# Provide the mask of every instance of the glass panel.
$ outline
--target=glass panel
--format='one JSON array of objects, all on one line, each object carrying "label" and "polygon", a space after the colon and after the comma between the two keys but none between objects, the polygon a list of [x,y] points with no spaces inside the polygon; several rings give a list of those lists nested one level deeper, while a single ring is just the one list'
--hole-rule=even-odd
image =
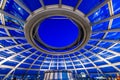
[{"label": "glass panel", "polygon": [[24,32],[19,31],[9,30],[9,31],[11,35],[11,36],[18,37],[24,37]]},{"label": "glass panel", "polygon": [[106,5],[104,6],[95,12],[91,15],[90,14],[89,18],[91,22],[96,22],[106,18],[110,16],[109,12],[108,5]]},{"label": "glass panel", "polygon": [[119,37],[120,33],[120,32],[110,32],[106,35],[105,39],[116,40],[120,40],[120,35]]},{"label": "glass panel", "polygon": [[59,0],[43,0],[44,4],[47,5],[52,5],[59,4]]},{"label": "glass panel", "polygon": [[120,56],[116,56],[118,57],[114,57],[110,59],[106,59],[112,63],[115,63],[120,62]]},{"label": "glass panel", "polygon": [[107,66],[109,67],[105,67],[101,68],[102,72],[106,73],[109,72],[119,72],[117,70],[110,66],[111,67]]},{"label": "glass panel", "polygon": [[98,44],[99,47],[108,48],[114,44],[115,43],[109,42],[103,42],[103,41]]},{"label": "glass panel", "polygon": [[[19,0],[24,4],[32,11],[36,10],[37,9],[42,7],[39,1],[40,0]],[[34,6],[34,7],[33,8],[33,6]]]},{"label": "glass panel", "polygon": [[120,24],[119,21],[120,23],[120,18],[115,18],[114,20],[113,18],[113,22],[111,28],[113,29],[117,28],[120,28]]},{"label": "glass panel", "polygon": [[0,37],[4,37],[8,36],[5,30],[1,28],[0,29]]},{"label": "glass panel", "polygon": [[74,7],[77,5],[78,0],[62,0],[62,4]]},{"label": "glass panel", "polygon": [[120,13],[120,0],[112,0],[113,6],[114,14],[116,14]]},{"label": "glass panel", "polygon": [[116,52],[120,53],[120,44],[118,44],[113,47],[109,49],[112,50]]},{"label": "glass panel", "polygon": [[91,38],[100,39],[104,36],[104,33],[95,33],[91,35]]},{"label": "glass panel", "polygon": [[4,10],[9,13],[15,16],[20,18],[21,19],[26,20],[26,19],[29,15],[29,13],[28,13],[17,4],[12,0],[7,0]]},{"label": "glass panel", "polygon": [[5,47],[12,46],[13,45],[17,45],[13,42],[14,41],[9,39],[7,40],[0,40],[0,45],[4,46]]},{"label": "glass panel", "polygon": [[84,13],[87,14],[88,13],[97,6],[101,4],[104,0],[82,0],[82,2],[79,7],[78,9]]},{"label": "glass panel", "polygon": [[107,63],[103,61],[98,61],[100,62],[95,62],[95,63],[97,66],[106,65]]},{"label": "glass panel", "polygon": [[110,52],[105,51],[98,54],[100,55],[100,56],[104,58],[106,58],[111,57],[116,55]]},{"label": "glass panel", "polygon": [[93,31],[98,31],[107,30],[108,29],[109,21],[107,22],[105,22],[92,26],[92,31],[95,32]]}]

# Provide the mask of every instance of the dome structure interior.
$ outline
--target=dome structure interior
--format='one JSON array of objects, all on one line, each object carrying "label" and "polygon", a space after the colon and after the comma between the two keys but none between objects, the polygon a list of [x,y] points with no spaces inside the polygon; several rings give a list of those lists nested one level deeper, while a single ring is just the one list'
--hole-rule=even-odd
[{"label": "dome structure interior", "polygon": [[[44,76],[43,75],[45,71],[50,70],[68,70],[72,71],[73,74],[79,74],[83,71],[88,77],[103,76],[109,76],[116,77],[116,74],[120,72],[120,0],[0,0],[0,80],[8,80],[14,76],[18,77],[19,78],[27,78],[32,76],[32,78],[41,76],[40,79],[42,80]],[[25,34],[25,28],[30,28],[24,25],[29,21],[29,17],[34,15],[37,11],[46,11],[50,9],[48,8],[53,8],[50,6],[58,6],[58,8],[66,8],[63,6],[67,6],[74,10],[72,11],[75,13],[79,11],[84,15],[84,18],[88,19],[90,26],[91,31],[89,39],[85,45],[75,51],[71,53],[67,53],[60,55],[57,54],[57,52],[63,52],[67,50],[70,50],[76,47],[77,43],[71,49],[67,48],[64,50],[60,50],[47,48],[46,50],[53,51],[57,51],[56,54],[50,54],[40,51],[30,44],[26,38]],[[47,45],[57,46],[58,48],[63,47],[70,44],[75,41],[79,33],[75,27],[76,27],[75,23],[69,21],[69,18],[66,18],[66,16],[59,17],[55,15],[56,16],[52,17],[51,22],[46,20],[45,19],[46,22],[43,21],[43,24],[39,25],[42,30],[38,29],[38,34],[40,38],[41,35],[44,43],[45,40]],[[54,22],[58,20],[62,20],[64,22],[60,24],[62,25],[57,26],[61,29],[62,28],[59,26],[63,26],[62,29],[66,29],[70,27],[70,25],[74,24],[72,29],[71,30],[73,30],[73,34],[70,30],[70,33],[69,32],[70,28],[66,33],[65,30],[64,32],[60,31],[59,33],[54,35],[54,29],[58,22],[54,23]],[[64,36],[60,36],[65,40],[59,40],[59,38],[51,39],[51,38],[56,36],[59,34]],[[47,31],[46,32],[44,31],[48,29],[48,30],[52,29],[51,30],[49,35],[51,35],[48,41],[48,39]],[[55,41],[56,40],[59,42],[54,43],[51,41]],[[64,41],[69,39],[71,39],[67,42]],[[68,35],[67,33],[68,33],[72,35],[66,36]],[[43,31],[43,34],[39,34]],[[68,20],[66,24],[65,21],[67,20]],[[50,25],[55,24],[52,26]]]}]

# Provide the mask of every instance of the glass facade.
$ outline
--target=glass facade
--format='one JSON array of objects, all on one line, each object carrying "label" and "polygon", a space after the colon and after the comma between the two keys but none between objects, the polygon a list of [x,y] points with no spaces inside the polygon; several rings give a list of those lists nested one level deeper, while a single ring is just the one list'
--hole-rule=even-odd
[{"label": "glass facade", "polygon": [[[78,0],[28,0],[0,0],[1,4],[0,5],[1,10],[0,11],[0,80],[4,79],[12,79],[14,76],[20,79],[25,78],[32,80],[38,78],[42,80],[44,77],[44,72],[48,70],[71,70],[73,74],[81,74],[83,71],[86,75],[86,77],[94,77],[99,76],[99,75],[108,77],[110,76],[114,77],[118,76],[116,74],[120,72],[120,19],[120,1],[118,0],[82,0],[79,4]],[[59,6],[59,4],[66,6],[68,6],[71,8],[77,8],[77,10],[82,12],[87,19],[89,20],[91,27],[92,32],[91,33],[89,40],[83,47],[73,53],[61,55],[55,55],[44,53],[38,50],[31,45],[26,39],[24,30],[26,26],[25,25],[27,22],[29,16],[34,15],[35,10],[43,9],[47,10],[51,5],[55,5]],[[67,26],[70,25],[72,25],[67,22]],[[62,34],[62,33],[59,35],[63,35],[66,33]],[[47,24],[46,26],[51,26]],[[43,38],[48,39],[43,36]],[[66,75],[63,72],[64,76]],[[79,75],[76,77],[79,78]],[[51,45],[52,43],[49,42]],[[54,23],[53,20],[52,23]],[[58,74],[53,75],[54,76]],[[72,76],[75,77],[75,75]],[[59,2],[62,1],[61,3]]]}]

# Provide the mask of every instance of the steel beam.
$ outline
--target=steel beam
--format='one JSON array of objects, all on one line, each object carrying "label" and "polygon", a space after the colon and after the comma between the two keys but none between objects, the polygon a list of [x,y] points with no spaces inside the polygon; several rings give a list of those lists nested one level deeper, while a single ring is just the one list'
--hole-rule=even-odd
[{"label": "steel beam", "polygon": [[21,0],[14,0],[15,2],[25,10],[30,14],[32,14],[32,13],[29,8],[24,5],[24,4],[19,1]]},{"label": "steel beam", "polygon": [[77,10],[82,1],[83,0],[78,0],[77,4],[74,8],[73,11]]},{"label": "steel beam", "polygon": [[19,67],[22,63],[33,55],[36,54],[37,51],[33,53],[30,54],[32,55],[30,55],[24,59],[11,70],[10,71],[7,75],[6,73],[6,76],[2,79],[4,80],[8,77],[9,77],[10,74]]},{"label": "steel beam", "polygon": [[26,23],[27,22],[19,18],[8,13],[2,10],[0,10],[0,14],[1,13],[12,18],[22,22],[22,23]]},{"label": "steel beam", "polygon": [[85,17],[88,17],[89,16],[96,11],[102,7],[110,1],[111,0],[105,0],[105,1],[90,11]]}]

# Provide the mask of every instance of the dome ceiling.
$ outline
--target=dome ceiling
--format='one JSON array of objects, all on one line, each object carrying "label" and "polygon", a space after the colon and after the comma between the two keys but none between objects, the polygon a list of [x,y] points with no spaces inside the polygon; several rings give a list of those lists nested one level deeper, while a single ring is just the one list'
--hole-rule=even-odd
[{"label": "dome ceiling", "polygon": [[[25,76],[27,74],[41,74],[45,71],[50,70],[72,70],[73,73],[78,73],[84,72],[88,75],[96,75],[97,73],[104,74],[109,74],[114,75],[120,71],[120,17],[120,1],[118,0],[0,0],[1,4],[0,5],[0,41],[0,78],[6,79],[7,78],[12,75],[15,75],[20,74]],[[56,10],[59,9],[58,11],[58,15],[53,15],[42,20],[42,17],[41,20],[43,22],[39,22],[38,29],[37,29],[33,27],[33,32],[30,32],[32,28],[27,24],[30,23],[31,18],[35,17],[36,14],[40,14],[43,12],[54,10],[52,11]],[[36,37],[44,43],[48,45],[53,47],[51,47],[47,46],[46,50],[54,53],[55,54],[50,54],[45,51],[40,50],[36,47],[42,47],[36,42],[35,41]],[[72,15],[72,19],[67,13],[59,13],[60,11],[59,10],[64,11],[69,11],[71,15],[72,13],[73,14],[82,15],[75,21],[78,21],[77,23],[74,23],[74,20],[70,20],[77,17],[76,16]],[[81,23],[88,25],[86,26],[81,28],[76,27],[79,23],[80,25],[79,20],[84,21]],[[53,37],[58,41],[57,44],[52,42],[51,36],[52,37]],[[54,49],[52,48],[56,46],[59,50],[61,48],[63,49],[56,52],[54,52],[58,49]],[[53,33],[53,29],[58,30],[56,35],[53,35],[55,31]],[[48,33],[52,33],[46,36],[45,33],[48,28]],[[69,50],[68,48],[62,48],[65,47],[69,45],[72,45]],[[78,38],[77,42],[75,45],[71,44],[75,42],[76,38]],[[37,46],[32,44],[29,40],[33,41]],[[76,37],[78,35],[83,37],[83,39]],[[28,39],[28,37],[35,36],[35,38],[31,39],[32,38]],[[70,41],[66,43],[64,42],[64,41],[69,39],[70,39]],[[64,32],[61,31],[59,32],[60,29],[65,30]],[[26,37],[26,34],[30,35],[29,34],[29,33],[32,35]],[[61,37],[61,38],[56,36],[60,34]],[[58,55],[59,51],[63,52],[62,53]],[[55,29],[55,27],[58,23],[57,29]],[[36,36],[35,32],[36,30],[38,34]],[[66,51],[72,50],[71,49],[73,49],[73,51],[69,52]],[[55,12],[51,12],[52,15]],[[70,27],[69,25],[74,25]],[[26,32],[27,30],[25,29],[30,29]],[[64,51],[66,53],[62,54]],[[79,46],[77,43],[80,43]],[[45,14],[49,15],[49,13]],[[59,22],[59,20],[63,20],[61,21]],[[56,24],[54,23],[56,20]],[[73,30],[73,34],[72,32],[71,30]],[[63,38],[64,40],[63,42],[62,40]],[[76,46],[78,46],[77,48],[76,50]],[[36,24],[36,21],[32,21],[35,22]],[[68,32],[70,35],[67,34]],[[32,22],[31,25],[33,25]],[[63,25],[64,22],[65,25]],[[67,30],[67,33],[65,32]],[[64,15],[61,14],[66,14]],[[82,31],[83,28],[83,33]]]}]

